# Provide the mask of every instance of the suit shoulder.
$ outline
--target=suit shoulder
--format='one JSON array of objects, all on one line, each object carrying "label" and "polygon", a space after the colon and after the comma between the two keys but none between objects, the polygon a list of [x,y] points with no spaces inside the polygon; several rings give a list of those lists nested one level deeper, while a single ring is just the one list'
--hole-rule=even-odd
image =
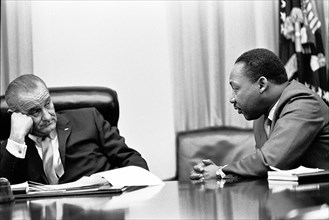
[{"label": "suit shoulder", "polygon": [[281,95],[280,99],[280,103],[287,103],[285,102],[291,103],[298,100],[298,101],[307,102],[317,105],[324,106],[326,106],[325,102],[320,98],[320,96],[306,86],[296,81],[292,81],[289,86],[285,89]]},{"label": "suit shoulder", "polygon": [[61,110],[56,113],[63,114],[72,114],[81,112],[82,113],[94,112],[97,111],[95,107],[88,107],[84,108],[71,109]]},{"label": "suit shoulder", "polygon": [[98,116],[101,114],[95,109],[97,108],[78,108],[80,109],[75,109],[65,110],[57,112],[57,119],[58,119],[57,123],[61,125],[61,124],[65,124],[70,123],[76,126],[80,126],[84,127],[87,126],[91,126],[96,121],[101,121],[101,116]]},{"label": "suit shoulder", "polygon": [[85,108],[71,109],[58,111],[57,114],[65,116],[70,116],[72,117],[84,115],[93,115],[97,114],[98,111],[97,110],[95,107],[87,107],[89,108]]}]

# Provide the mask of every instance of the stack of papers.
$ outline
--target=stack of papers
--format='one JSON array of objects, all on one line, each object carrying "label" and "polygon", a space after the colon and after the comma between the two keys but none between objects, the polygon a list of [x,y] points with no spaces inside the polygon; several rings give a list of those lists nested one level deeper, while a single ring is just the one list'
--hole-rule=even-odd
[{"label": "stack of papers", "polygon": [[268,171],[268,180],[292,181],[303,182],[312,182],[325,181],[329,181],[329,170],[320,169],[316,168],[310,168],[302,166],[299,167],[295,169],[285,170],[281,170],[277,168],[273,167],[271,167],[272,171]]},{"label": "stack of papers", "polygon": [[130,166],[107,171],[96,173],[90,176],[89,177],[85,176],[78,180],[73,182],[63,184],[53,185],[47,185],[29,181],[24,183],[11,185],[12,190],[16,198],[38,197],[51,196],[59,196],[83,194],[108,193],[120,193],[126,190],[128,187],[137,186],[164,185],[163,181],[156,176],[152,173],[142,168],[135,166]]}]

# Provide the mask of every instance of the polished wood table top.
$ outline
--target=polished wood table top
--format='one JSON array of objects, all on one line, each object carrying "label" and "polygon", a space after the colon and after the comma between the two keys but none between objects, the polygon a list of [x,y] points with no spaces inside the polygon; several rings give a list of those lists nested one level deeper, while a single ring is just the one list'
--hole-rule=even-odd
[{"label": "polished wood table top", "polygon": [[289,211],[296,209],[300,209],[319,206],[323,204],[329,204],[329,182],[325,183],[306,184],[300,185],[288,184],[269,182],[266,180],[246,180],[237,182],[217,181],[214,180],[205,182],[175,181],[168,181],[162,186],[153,186],[137,189],[114,195],[92,195],[59,197],[17,200],[13,203],[7,204],[0,204],[0,213],[1,219],[75,219],[79,220],[88,219],[94,219],[98,220],[105,219],[231,219],[283,219]]}]

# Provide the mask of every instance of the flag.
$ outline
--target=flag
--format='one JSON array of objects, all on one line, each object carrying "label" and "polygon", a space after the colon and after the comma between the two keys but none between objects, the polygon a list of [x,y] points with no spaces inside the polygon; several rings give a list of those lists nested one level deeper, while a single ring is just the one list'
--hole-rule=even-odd
[{"label": "flag", "polygon": [[280,13],[279,20],[280,29],[279,44],[279,56],[285,66],[289,80],[295,79],[304,84],[314,91],[329,105],[329,76],[327,72],[326,59],[321,32],[321,23],[316,12],[310,0],[279,0]]}]

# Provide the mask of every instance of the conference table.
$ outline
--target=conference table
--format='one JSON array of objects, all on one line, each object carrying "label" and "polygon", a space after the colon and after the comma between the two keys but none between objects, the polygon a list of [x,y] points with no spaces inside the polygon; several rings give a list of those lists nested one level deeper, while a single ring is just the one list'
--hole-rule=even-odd
[{"label": "conference table", "polygon": [[208,181],[165,181],[163,185],[132,188],[122,193],[72,196],[17,199],[13,203],[0,204],[0,219],[74,219],[78,220],[91,219],[99,220],[104,219],[227,219],[231,220],[238,219],[295,219],[294,214],[309,210],[319,210],[329,202],[329,182],[322,183],[300,184],[293,182],[272,182],[265,179],[250,179],[239,181],[214,180]]}]

